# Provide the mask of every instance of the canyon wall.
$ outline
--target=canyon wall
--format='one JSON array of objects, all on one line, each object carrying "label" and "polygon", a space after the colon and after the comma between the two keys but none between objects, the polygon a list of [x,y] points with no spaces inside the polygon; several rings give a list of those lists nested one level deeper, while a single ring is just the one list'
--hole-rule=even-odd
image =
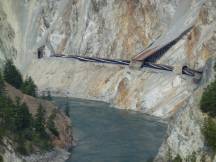
[{"label": "canyon wall", "polygon": [[[197,152],[204,146],[199,124],[190,124],[202,118],[197,105],[199,99],[191,99],[197,95],[196,90],[205,88],[201,83],[195,84],[192,78],[182,75],[177,75],[174,73],[149,69],[145,68],[141,70],[132,70],[127,67],[121,66],[88,63],[84,63],[70,59],[51,58],[47,57],[54,53],[58,54],[95,56],[99,57],[120,59],[129,59],[144,49],[160,37],[181,28],[183,24],[179,24],[180,20],[186,20],[183,22],[193,21],[194,25],[190,32],[183,36],[158,62],[169,65],[186,65],[192,68],[201,70],[205,67],[208,59],[216,56],[215,51],[216,30],[215,26],[216,14],[216,2],[213,0],[195,0],[191,1],[185,0],[70,0],[0,0],[0,31],[0,54],[1,60],[12,57],[23,74],[32,76],[38,86],[40,91],[49,90],[56,95],[76,97],[106,101],[119,108],[139,111],[163,118],[167,118],[173,116],[175,125],[170,124],[167,141],[161,149],[167,151],[169,146],[174,155],[178,150],[183,157],[190,155],[193,151]],[[37,59],[37,50],[43,46],[46,57],[42,59]],[[184,130],[193,128],[197,135],[185,134]],[[193,114],[192,106],[198,116],[190,118]],[[170,141],[183,141],[179,145]],[[183,128],[181,123],[185,118],[186,122]],[[191,147],[187,142],[195,144]],[[192,141],[197,138],[196,142]],[[191,107],[187,106],[191,103]]]},{"label": "canyon wall", "polygon": [[[96,6],[100,6],[98,12],[92,9],[94,2],[89,0],[87,4],[82,1],[53,1],[50,5],[55,2],[57,7],[64,9],[54,10],[56,14],[50,15],[52,10],[46,9],[49,14],[45,18],[41,17],[42,25],[37,23],[38,29],[43,29],[44,32],[38,32],[39,34],[33,38],[37,40],[35,46],[41,47],[40,43],[44,41],[46,55],[50,55],[53,49],[54,53],[73,54],[111,58],[130,58],[138,52],[142,50],[160,36],[165,35],[170,32],[174,33],[184,26],[176,21],[180,19],[186,20],[183,22],[194,21],[194,25],[193,29],[174,45],[158,62],[169,65],[173,65],[180,64],[181,66],[186,65],[195,69],[202,69],[205,65],[207,59],[213,55],[207,42],[214,37],[214,12],[210,13],[209,9],[205,8],[201,3],[205,1],[175,1],[167,2],[142,0],[144,1],[109,1],[109,4],[104,1],[98,1]],[[47,89],[58,95],[64,95],[83,98],[101,100],[111,103],[119,108],[136,110],[155,115],[160,117],[165,118],[171,115],[186,104],[188,99],[192,92],[197,86],[190,77],[182,76],[171,73],[148,69],[146,68],[140,71],[132,70],[126,67],[79,62],[71,59],[45,58],[40,60],[36,59],[37,48],[28,48],[35,51],[25,53],[33,58],[28,67],[24,69],[24,73],[31,75],[38,85],[41,90]],[[144,43],[138,48],[136,43],[133,45],[118,44],[122,40],[134,42],[136,39],[140,41],[144,38],[134,38],[141,33],[133,25],[141,26],[148,42]],[[113,47],[106,38],[111,38],[116,40],[111,42],[117,45],[116,51],[112,51],[112,55],[104,46]],[[102,22],[95,19],[105,13],[107,13],[104,19],[109,28],[105,25],[101,27]],[[123,12],[128,12],[129,18],[125,16],[127,24],[120,23]],[[91,30],[101,28],[105,31],[100,34]],[[64,33],[66,20],[68,25],[67,29],[72,32],[68,33]],[[75,10],[74,7],[77,8],[77,20],[73,18]],[[90,53],[81,51],[84,49],[93,49]],[[107,51],[96,53],[94,48]],[[97,37],[104,40],[95,44]],[[91,41],[87,48],[86,42],[89,38]],[[49,29],[44,28],[44,23],[48,24]],[[125,36],[118,33],[132,33]],[[104,36],[104,32],[109,32],[108,36]],[[131,5],[134,5],[133,10],[129,10]],[[121,37],[112,34],[117,32]],[[90,16],[83,15],[86,11]],[[60,48],[64,43],[65,48]],[[114,10],[117,4],[118,10]],[[87,26],[83,32],[83,26]],[[135,51],[126,53],[124,51]],[[81,46],[77,45],[81,41]],[[78,52],[74,49],[79,48]],[[18,65],[27,65],[18,63]],[[30,35],[35,32],[31,31]],[[59,7],[57,2],[61,4]],[[145,11],[141,13],[141,9]],[[69,6],[73,7],[68,9]],[[64,11],[61,15],[60,12]]]},{"label": "canyon wall", "polygon": [[[196,86],[189,77],[181,76],[170,73],[145,69],[141,71],[135,71],[124,67],[84,63],[68,59],[45,58],[40,60],[37,59],[37,52],[40,47],[44,47],[45,56],[49,56],[54,53],[73,54],[111,58],[129,59],[145,48],[161,36],[171,31],[182,27],[177,22],[177,20],[197,21],[197,25],[192,30],[189,34],[184,37],[165,54],[158,62],[171,65],[177,64],[188,65],[192,68],[198,69],[204,67],[206,60],[210,55],[208,49],[203,44],[211,35],[213,28],[212,22],[206,23],[206,11],[198,10],[203,1],[199,0],[190,2],[174,0],[170,1],[160,1],[138,0],[134,1],[108,0],[91,0],[87,1],[81,0],[61,0],[57,1],[49,0],[44,1],[34,0],[20,2],[11,0],[6,1],[1,0],[1,12],[5,15],[2,22],[11,26],[11,30],[3,32],[7,36],[13,33],[11,39],[5,39],[3,35],[1,40],[5,45],[13,47],[14,51],[10,51],[10,47],[2,52],[8,57],[13,57],[17,65],[24,74],[32,76],[41,91],[45,90],[49,90],[58,95],[64,95],[83,98],[101,100],[111,103],[120,108],[136,110],[151,114],[165,118],[184,105],[188,97]],[[209,31],[209,36],[204,34]]]},{"label": "canyon wall", "polygon": [[161,32],[165,31],[171,20],[178,2],[174,0],[170,2],[167,0],[162,2],[146,0],[125,1],[117,0],[87,0],[89,1],[81,0],[20,0],[22,1],[7,0],[9,1],[1,0],[1,5],[4,11],[7,15],[7,19],[13,28],[16,34],[14,44],[19,54],[22,53],[23,57],[19,56],[17,57],[21,62],[23,58],[28,62],[27,55],[31,58],[36,49],[43,45],[46,45],[46,54],[58,53],[88,55],[112,58],[128,58],[140,51],[155,39],[160,36]]},{"label": "canyon wall", "polygon": [[165,138],[164,142],[161,147],[158,155],[155,160],[157,162],[169,161],[168,158],[174,158],[179,155],[183,160],[187,162],[187,161],[192,162],[194,158],[196,162],[215,162],[216,158],[214,154],[207,146],[205,142],[204,136],[202,134],[202,128],[205,116],[201,112],[199,103],[204,90],[209,84],[215,80],[216,73],[215,71],[216,59],[209,59],[204,69],[203,78],[200,83],[198,89],[194,90],[190,97],[188,97],[188,101],[186,105],[170,118],[168,128],[167,135]]}]

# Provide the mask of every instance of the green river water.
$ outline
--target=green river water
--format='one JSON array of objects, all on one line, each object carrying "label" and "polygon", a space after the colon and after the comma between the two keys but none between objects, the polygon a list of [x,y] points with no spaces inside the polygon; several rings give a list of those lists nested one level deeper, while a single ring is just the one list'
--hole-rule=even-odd
[{"label": "green river water", "polygon": [[72,149],[72,153],[70,159],[66,162],[146,162],[155,157],[164,138],[167,129],[167,125],[152,117],[143,114],[131,111],[121,110],[112,107],[108,104],[103,102],[93,101],[78,99],[55,98],[55,102],[62,108],[64,108],[67,101],[68,101],[70,108],[70,114],[72,121],[73,131],[74,137],[77,141],[77,146]]}]

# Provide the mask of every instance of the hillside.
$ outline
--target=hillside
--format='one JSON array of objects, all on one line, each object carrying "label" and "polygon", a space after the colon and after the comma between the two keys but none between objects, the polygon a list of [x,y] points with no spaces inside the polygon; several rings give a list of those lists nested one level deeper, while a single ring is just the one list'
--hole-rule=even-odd
[{"label": "hillside", "polygon": [[47,121],[49,117],[55,110],[56,114],[56,117],[54,118],[55,128],[56,126],[58,133],[59,131],[58,137],[50,134],[52,143],[55,149],[54,151],[48,152],[42,156],[42,154],[41,153],[33,155],[23,156],[14,151],[13,145],[13,141],[9,139],[5,138],[4,143],[2,149],[4,150],[2,156],[3,157],[5,161],[12,161],[13,158],[15,162],[16,161],[19,161],[26,160],[30,162],[31,161],[33,162],[39,160],[39,159],[43,161],[58,161],[61,159],[67,159],[67,158],[69,154],[65,151],[72,147],[73,143],[73,140],[71,123],[70,119],[60,110],[52,103],[48,101],[35,98],[24,94],[19,90],[16,89],[10,85],[6,83],[5,84],[5,90],[8,95],[12,100],[14,102],[16,102],[17,97],[20,98],[21,103],[26,103],[29,109],[30,113],[34,116],[35,116],[39,106],[45,107],[44,108],[46,113],[45,117]]}]

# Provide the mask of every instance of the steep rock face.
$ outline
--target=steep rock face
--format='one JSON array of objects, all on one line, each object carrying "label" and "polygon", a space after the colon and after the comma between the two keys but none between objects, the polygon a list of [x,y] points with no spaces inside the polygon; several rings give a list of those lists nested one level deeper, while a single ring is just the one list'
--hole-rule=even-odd
[{"label": "steep rock face", "polygon": [[215,64],[215,60],[210,59],[207,64],[204,70],[204,76],[200,84],[200,87],[195,90],[189,98],[186,106],[178,111],[170,120],[167,135],[162,146],[161,145],[160,151],[155,161],[157,162],[166,161],[171,157],[174,158],[178,155],[185,161],[195,156],[197,162],[203,161],[208,162],[212,161],[210,157],[213,156],[208,153],[206,147],[204,138],[201,132],[201,128],[203,123],[204,117],[200,110],[199,105],[200,99],[202,95],[203,91],[215,78],[215,73],[214,68]]},{"label": "steep rock face", "polygon": [[[38,48],[44,45],[46,55],[53,53],[75,54],[113,58],[129,58],[145,47],[160,35],[164,35],[174,26],[181,28],[177,22],[177,18],[185,19],[196,21],[194,28],[166,53],[158,62],[171,65],[179,64],[186,65],[198,69],[203,67],[207,59],[212,55],[213,46],[211,45],[214,38],[214,1],[209,1],[200,9],[201,0],[191,2],[174,0],[170,1],[150,1],[146,0],[134,1],[91,1],[85,2],[81,0],[41,1],[32,0],[19,2],[5,1],[1,0],[2,21],[4,25],[8,24],[13,28],[8,31],[4,27],[2,33],[16,33],[11,39],[11,41],[2,36],[0,40],[4,43],[1,49],[4,50],[3,54],[11,58],[14,54],[9,50],[12,48],[4,48],[4,45],[11,45],[17,55],[15,60],[19,68],[26,74],[32,76],[41,90],[48,89],[59,94],[65,94],[69,96],[103,100],[112,103],[117,107],[137,110],[165,118],[174,113],[179,108],[184,106],[196,85],[194,85],[191,79],[173,74],[159,71],[146,70],[142,71],[135,71],[125,68],[116,66],[106,65],[87,64],[71,60],[49,58],[41,60],[36,59],[37,52]],[[187,15],[193,15],[188,18]]]},{"label": "steep rock face", "polygon": [[4,12],[3,7],[4,6],[0,5],[0,37],[0,64],[2,67],[2,64],[5,58],[11,58],[16,56],[16,50],[13,43],[14,41],[15,33],[13,29],[9,23],[7,21],[7,14]]},{"label": "steep rock face", "polygon": [[[90,99],[103,100],[111,103],[120,108],[129,109],[145,112],[160,117],[165,118],[183,106],[191,92],[196,87],[193,83],[192,79],[188,77],[181,77],[169,72],[156,71],[148,69],[139,71],[133,71],[128,68],[123,68],[110,65],[111,66],[92,65],[91,63],[85,64],[75,61],[60,59],[45,59],[32,63],[29,67],[30,75],[35,79],[42,89],[50,90],[57,95],[80,97]],[[46,79],[40,77],[45,75]],[[66,66],[62,66],[63,63]],[[42,68],[46,66],[46,69]],[[58,72],[58,78],[56,75]]]},{"label": "steep rock face", "polygon": [[[47,88],[59,94],[65,94],[69,96],[103,100],[112,103],[117,107],[137,110],[165,118],[169,116],[179,108],[185,104],[185,101],[195,87],[190,78],[178,76],[170,73],[147,70],[143,71],[135,71],[122,67],[105,65],[87,64],[71,60],[49,58],[41,60],[36,59],[37,51],[39,47],[45,46],[45,52],[47,56],[53,53],[76,54],[112,58],[130,58],[160,36],[166,34],[178,18],[184,19],[185,15],[193,13],[197,13],[188,19],[196,20],[199,10],[188,10],[199,7],[199,0],[187,3],[179,3],[183,1],[174,0],[170,1],[150,1],[146,0],[132,1],[108,1],[104,0],[100,1],[65,0],[57,1],[36,1],[36,0],[17,2],[13,3],[12,0],[8,1],[1,1],[3,10],[7,16],[7,20],[13,28],[16,34],[14,38],[14,46],[17,52],[16,63],[25,74],[31,75],[41,90]],[[187,59],[187,44],[188,38],[184,37],[181,41],[174,46],[159,62],[166,63],[172,65],[176,63],[187,64],[191,64],[191,67],[201,68],[205,63],[199,53],[195,53],[197,58]],[[201,60],[201,64],[197,64],[197,60]],[[204,49],[201,45],[200,50]],[[10,55],[9,50],[6,54]]]},{"label": "steep rock face", "polygon": [[[195,121],[202,121],[202,116],[198,110],[197,104],[200,100],[194,96],[200,95],[204,86],[195,84],[191,78],[171,73],[148,69],[144,69],[140,71],[132,70],[128,68],[111,65],[103,65],[87,63],[82,63],[78,61],[54,58],[36,59],[37,52],[38,48],[44,46],[46,55],[48,56],[53,53],[75,54],[82,55],[115,58],[128,59],[143,49],[156,40],[159,36],[164,35],[174,26],[173,30],[180,28],[182,24],[178,24],[180,18],[190,21],[195,21],[192,30],[179,40],[158,62],[170,65],[186,65],[196,69],[202,69],[210,57],[215,57],[215,38],[216,2],[212,0],[205,1],[204,5],[201,4],[202,0],[195,0],[191,1],[185,0],[113,0],[28,0],[17,1],[9,0],[0,0],[2,23],[0,24],[12,26],[9,32],[6,27],[0,29],[3,31],[0,35],[1,45],[1,56],[14,57],[16,52],[15,62],[25,75],[31,75],[41,90],[49,89],[57,95],[66,95],[68,96],[102,100],[109,102],[120,108],[129,109],[145,112],[163,118],[169,117],[176,113],[168,132],[168,137],[163,146],[161,155],[165,155],[169,148],[174,156],[178,151],[182,157],[190,156],[193,151],[198,152],[203,146],[203,140],[200,131],[200,125]],[[6,33],[13,33],[13,30],[15,34],[9,41]],[[201,89],[198,93],[197,88]],[[196,134],[192,135],[193,130]],[[9,51],[14,48],[13,52]]]},{"label": "steep rock face", "polygon": [[[194,58],[198,52],[200,57],[197,61],[197,65],[207,62],[203,72],[203,76],[198,88],[194,90],[191,94],[188,102],[186,106],[181,109],[176,115],[172,117],[167,134],[167,138],[165,139],[164,143],[161,148],[158,156],[155,161],[163,161],[167,160],[168,153],[174,158],[178,153],[185,160],[195,155],[197,157],[197,161],[207,161],[205,162],[215,161],[214,157],[214,161],[206,150],[204,139],[201,130],[202,125],[204,116],[200,111],[199,106],[200,99],[204,89],[211,82],[215,79],[215,74],[214,70],[215,64],[215,59],[210,59],[209,61],[205,61],[206,59],[211,58],[215,58],[216,54],[215,49],[215,24],[216,16],[215,11],[216,5],[215,1],[207,1],[202,8],[197,22],[196,27],[193,31],[191,36],[187,44],[189,50],[192,55],[189,57]],[[203,41],[202,48],[199,47],[201,41]]]},{"label": "steep rock face", "polygon": [[[111,103],[118,107],[123,108],[137,110],[165,118],[176,112],[179,108],[184,107],[187,102],[189,97],[196,86],[193,82],[191,78],[170,73],[145,69],[142,71],[135,71],[127,68],[109,65],[105,65],[85,63],[67,59],[46,58],[42,60],[33,60],[26,73],[33,76],[33,78],[42,90],[46,88],[58,94],[91,99],[97,99],[106,101]],[[157,19],[152,19],[151,23],[146,23],[147,27],[143,27],[143,32],[150,34],[160,33],[160,35],[166,35],[166,32],[172,32],[176,29],[181,27],[177,20],[182,18],[186,24],[189,20],[196,21],[195,27],[167,52],[158,62],[170,65],[180,64],[181,65],[188,65],[192,68],[198,69],[204,67],[206,61],[210,54],[209,50],[204,46],[205,42],[213,35],[214,24],[211,22],[206,24],[203,20],[208,19],[208,14],[202,14],[204,9],[199,9],[203,1],[192,1],[181,1],[180,5],[178,1],[167,2],[157,1],[149,2],[151,1],[140,1],[138,6],[142,4],[146,5],[143,10],[149,14],[145,15],[157,15]],[[118,32],[129,33],[124,29],[124,25],[114,22],[109,19],[110,14],[108,14],[106,23],[117,25],[111,28],[112,32]],[[133,10],[132,18],[136,18],[136,23],[140,25],[141,18],[135,16],[141,14],[139,10]],[[101,36],[99,34],[89,34],[85,32],[81,32],[84,36],[83,42],[87,41],[87,35],[89,38]],[[50,32],[49,41],[53,34],[62,29],[59,28]],[[102,53],[98,56],[103,57],[112,57],[107,50],[108,56]],[[80,42],[80,39],[75,36],[70,41]],[[79,31],[83,24],[76,21],[75,26],[78,25]],[[158,24],[154,29],[151,25],[155,20]],[[139,34],[138,30],[133,30],[132,36]],[[117,11],[124,12],[123,4]],[[84,53],[89,56],[96,55],[92,51],[90,54]],[[77,13],[79,20],[84,16]],[[117,13],[114,20],[120,20]],[[52,27],[56,28],[59,24],[62,28],[62,22]],[[103,40],[99,45],[98,49],[103,46]],[[87,8],[85,11],[92,12],[91,8]],[[145,9],[154,5],[152,10]],[[162,11],[162,6],[166,8],[165,12]],[[71,45],[70,48],[75,48],[77,45]],[[83,1],[78,1],[71,7]],[[72,33],[77,28],[71,28]],[[208,30],[209,36],[204,35]],[[150,39],[149,35],[149,43],[155,38]],[[122,45],[118,50],[122,48],[127,49]],[[74,54],[83,54],[81,51]],[[113,52],[116,58],[120,57]],[[115,9],[110,9],[114,14]],[[103,10],[107,7],[99,7]],[[133,26],[134,23],[127,23]],[[95,49],[98,46],[92,45]],[[83,7],[89,3],[81,5]],[[95,18],[95,13],[91,15]],[[135,45],[133,49],[138,49]],[[96,23],[100,25],[100,21]],[[109,44],[108,40],[105,44]],[[128,13],[131,10],[127,9]],[[73,54],[73,49],[70,50]],[[81,9],[82,13],[85,12]],[[101,12],[98,11],[97,15]],[[92,20],[87,17],[86,19]],[[91,29],[97,29],[95,27]],[[123,55],[121,58],[125,58]]]},{"label": "steep rock face", "polygon": [[18,64],[22,69],[21,63],[27,64],[33,56],[33,54],[40,46],[45,45],[47,55],[54,52],[58,53],[88,55],[113,58],[129,58],[140,51],[155,39],[164,31],[166,30],[175,12],[176,5],[178,4],[178,0],[167,1],[169,0],[163,1],[137,0],[133,1],[107,0],[91,0],[87,1],[83,0],[45,0],[47,1],[37,0],[24,1],[15,2],[12,0],[7,1],[1,0],[1,5],[7,16],[7,20],[11,25],[16,33],[14,46],[19,54],[17,58]]}]

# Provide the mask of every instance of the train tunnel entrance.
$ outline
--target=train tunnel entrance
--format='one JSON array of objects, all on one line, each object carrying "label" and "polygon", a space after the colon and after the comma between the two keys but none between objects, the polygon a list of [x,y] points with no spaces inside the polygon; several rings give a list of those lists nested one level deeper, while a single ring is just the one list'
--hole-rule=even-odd
[{"label": "train tunnel entrance", "polygon": [[39,59],[43,58],[45,54],[44,49],[45,51],[45,46],[40,46],[42,47],[38,48],[37,53],[37,58]]}]

